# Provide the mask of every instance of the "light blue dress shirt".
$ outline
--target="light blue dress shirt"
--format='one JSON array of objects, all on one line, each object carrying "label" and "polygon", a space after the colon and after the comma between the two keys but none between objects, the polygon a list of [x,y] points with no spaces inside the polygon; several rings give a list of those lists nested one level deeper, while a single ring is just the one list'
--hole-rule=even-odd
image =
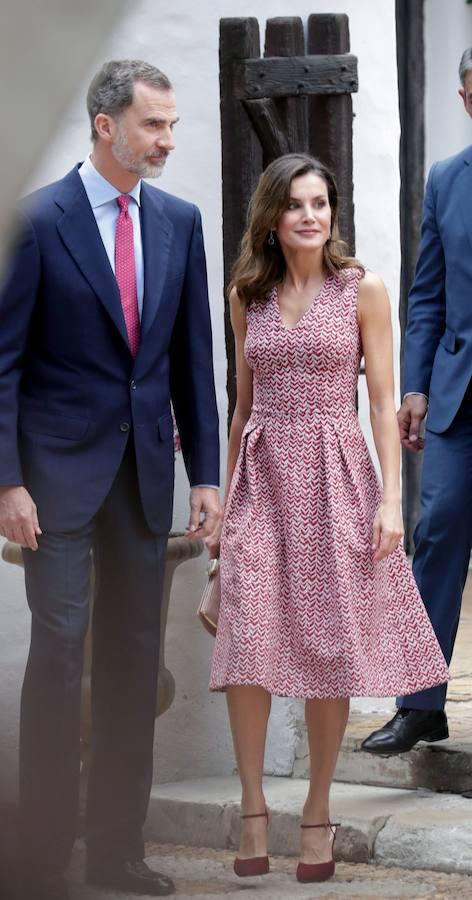
[{"label": "light blue dress shirt", "polygon": [[[117,199],[122,194],[96,170],[89,156],[78,170],[95,217],[97,224],[113,273],[115,273],[115,233],[119,210]],[[144,260],[141,234],[140,205],[141,179],[128,194],[132,199],[128,208],[133,224],[134,251],[135,259],[138,307],[140,319],[142,315],[144,292]]]}]

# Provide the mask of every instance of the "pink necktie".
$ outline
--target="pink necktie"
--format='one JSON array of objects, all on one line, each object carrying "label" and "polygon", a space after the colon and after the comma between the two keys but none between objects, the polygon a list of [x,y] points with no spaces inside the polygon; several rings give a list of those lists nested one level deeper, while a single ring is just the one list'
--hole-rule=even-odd
[{"label": "pink necktie", "polygon": [[118,197],[117,202],[120,210],[116,225],[115,244],[115,274],[120,292],[123,311],[131,353],[135,358],[138,350],[140,334],[140,324],[137,297],[136,275],[133,234],[133,223],[128,211],[130,196],[125,194]]}]

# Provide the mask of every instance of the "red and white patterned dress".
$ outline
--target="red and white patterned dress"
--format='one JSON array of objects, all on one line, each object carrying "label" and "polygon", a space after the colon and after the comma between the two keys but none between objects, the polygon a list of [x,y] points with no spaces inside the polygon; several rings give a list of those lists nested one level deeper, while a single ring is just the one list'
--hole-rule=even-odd
[{"label": "red and white patterned dress", "polygon": [[311,307],[292,329],[283,326],[275,288],[265,302],[253,303],[247,310],[246,358],[253,371],[253,407],[243,435],[226,508],[221,543],[222,600],[209,689],[219,691],[232,684],[259,685],[274,695],[296,697],[394,696],[416,692],[448,680],[448,670],[401,546],[385,560],[374,562],[371,546],[373,520],[381,498],[381,489],[356,415],[355,396],[362,348],[356,310],[360,270],[352,268],[328,277]]}]

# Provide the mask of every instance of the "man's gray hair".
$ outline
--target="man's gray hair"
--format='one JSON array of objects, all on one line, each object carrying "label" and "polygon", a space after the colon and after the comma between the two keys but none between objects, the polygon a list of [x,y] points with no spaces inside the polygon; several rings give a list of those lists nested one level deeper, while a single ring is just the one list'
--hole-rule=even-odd
[{"label": "man's gray hair", "polygon": [[467,48],[464,52],[461,58],[459,69],[459,74],[460,80],[463,87],[465,84],[465,78],[468,72],[472,71],[472,48]]},{"label": "man's gray hair", "polygon": [[165,74],[152,65],[141,60],[113,60],[105,63],[93,79],[87,92],[87,107],[91,125],[91,137],[94,142],[99,137],[95,127],[95,117],[101,113],[116,117],[133,102],[135,82],[139,81],[161,90],[172,90],[172,84]]}]

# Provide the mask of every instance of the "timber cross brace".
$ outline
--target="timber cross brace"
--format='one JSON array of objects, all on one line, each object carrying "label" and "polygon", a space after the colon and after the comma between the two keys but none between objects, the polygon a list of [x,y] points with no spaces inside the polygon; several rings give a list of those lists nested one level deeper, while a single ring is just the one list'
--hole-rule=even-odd
[{"label": "timber cross brace", "polygon": [[[222,149],[224,280],[227,287],[245,226],[249,200],[262,171],[271,160],[289,152],[307,152],[319,158],[334,171],[338,183],[340,234],[354,254],[353,186],[352,179],[352,93],[358,91],[357,60],[350,52],[348,16],[344,15],[314,14],[308,17],[306,49],[303,23],[299,17],[272,18],[266,22],[264,57],[260,55],[259,25],[256,18],[229,18],[220,20],[220,94]],[[228,365],[227,385],[230,423],[235,403],[235,372],[234,343],[229,317],[228,301],[225,297],[225,330]]]}]

